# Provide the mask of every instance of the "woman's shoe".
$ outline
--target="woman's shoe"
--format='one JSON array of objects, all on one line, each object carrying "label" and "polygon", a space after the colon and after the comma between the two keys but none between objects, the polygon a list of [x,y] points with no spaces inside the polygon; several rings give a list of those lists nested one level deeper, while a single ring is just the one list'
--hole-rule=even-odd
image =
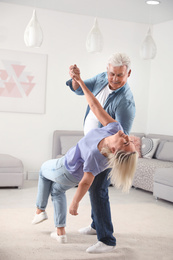
[{"label": "woman's shoe", "polygon": [[32,224],[37,224],[42,222],[48,219],[47,213],[44,211],[44,212],[39,213],[41,214],[35,214],[33,221],[32,219]]},{"label": "woman's shoe", "polygon": [[67,236],[65,235],[60,235],[62,236],[57,235],[57,232],[53,232],[49,235],[54,239],[55,239],[60,243],[67,243]]}]

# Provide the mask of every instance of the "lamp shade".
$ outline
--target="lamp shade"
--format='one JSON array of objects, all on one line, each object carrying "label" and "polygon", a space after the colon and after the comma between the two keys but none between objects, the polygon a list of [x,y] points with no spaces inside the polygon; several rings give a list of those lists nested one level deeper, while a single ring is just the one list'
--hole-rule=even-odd
[{"label": "lamp shade", "polygon": [[150,59],[154,59],[156,55],[157,51],[156,45],[152,37],[151,33],[151,29],[149,28],[148,32],[141,46],[140,53],[141,58],[145,59],[146,60]]},{"label": "lamp shade", "polygon": [[103,38],[98,26],[98,22],[96,17],[95,19],[94,26],[92,28],[87,37],[86,44],[86,48],[89,53],[98,53],[102,51],[103,47]]},{"label": "lamp shade", "polygon": [[25,30],[24,35],[24,41],[27,47],[40,47],[43,41],[43,35],[42,30],[39,23],[37,19],[36,12],[34,9],[32,17],[30,21]]}]

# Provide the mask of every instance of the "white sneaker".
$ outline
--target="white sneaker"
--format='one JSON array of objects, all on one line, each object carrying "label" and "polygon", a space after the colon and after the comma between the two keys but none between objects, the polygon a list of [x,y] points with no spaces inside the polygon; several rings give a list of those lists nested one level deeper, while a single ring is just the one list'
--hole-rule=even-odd
[{"label": "white sneaker", "polygon": [[115,246],[109,246],[100,241],[97,242],[97,243],[89,247],[86,251],[88,253],[104,253],[113,251],[115,248]]},{"label": "white sneaker", "polygon": [[48,219],[47,213],[44,211],[44,212],[39,213],[41,214],[35,214],[33,221],[32,219],[32,224],[37,224],[42,222]]},{"label": "white sneaker", "polygon": [[78,230],[79,233],[89,235],[96,235],[97,233],[95,229],[94,230],[91,226],[87,226],[89,227],[82,228]]},{"label": "white sneaker", "polygon": [[53,232],[50,234],[51,238],[55,239],[60,243],[67,243],[67,236],[65,235],[60,235],[62,236],[57,235],[57,232]]}]

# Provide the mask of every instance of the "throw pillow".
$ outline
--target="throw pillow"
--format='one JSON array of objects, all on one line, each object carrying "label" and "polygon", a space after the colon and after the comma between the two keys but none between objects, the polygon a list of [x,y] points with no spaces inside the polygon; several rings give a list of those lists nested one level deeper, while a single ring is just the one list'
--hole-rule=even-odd
[{"label": "throw pillow", "polygon": [[136,136],[131,135],[129,136],[130,138],[134,143],[136,149],[139,155],[139,158],[143,157],[141,155],[141,138]]},{"label": "throw pillow", "polygon": [[150,159],[152,158],[156,150],[159,143],[159,139],[155,139],[144,137],[142,139],[142,144],[141,151],[142,157]]},{"label": "throw pillow", "polygon": [[167,140],[164,140],[160,141],[160,142],[157,149],[156,150],[155,155],[154,153],[154,158],[158,159],[158,157],[166,141]]},{"label": "throw pillow", "polygon": [[162,148],[159,154],[157,154],[157,159],[166,161],[170,161],[173,162],[173,142],[170,142],[168,141],[164,143]]}]

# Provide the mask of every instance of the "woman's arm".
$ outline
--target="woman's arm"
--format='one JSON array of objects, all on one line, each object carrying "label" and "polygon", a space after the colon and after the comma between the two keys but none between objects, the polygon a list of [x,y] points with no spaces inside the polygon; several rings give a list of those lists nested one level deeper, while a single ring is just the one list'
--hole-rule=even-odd
[{"label": "woman's arm", "polygon": [[116,122],[103,108],[100,104],[99,102],[92,93],[86,86],[84,82],[82,80],[80,76],[80,74],[75,74],[75,70],[73,76],[73,78],[81,87],[84,93],[88,103],[90,107],[90,108],[102,125],[105,126],[110,123],[112,122]]},{"label": "woman's arm", "polygon": [[[74,80],[73,81],[74,71],[74,66],[78,67],[77,66],[75,65],[71,65],[69,68],[69,72],[71,79],[66,82],[66,85],[74,92],[76,93],[74,94],[80,95],[84,95],[82,88],[80,87],[78,83]],[[84,82],[88,89],[92,92],[93,92],[93,88],[95,87],[95,84],[97,80],[102,78],[106,83],[108,81],[105,78],[105,73],[103,73],[105,72],[101,73],[97,75],[92,77],[92,78],[87,79],[86,78]],[[75,69],[75,74],[78,74],[80,74],[80,72],[79,68],[78,68],[79,72],[79,73],[78,72],[76,73],[76,71]],[[77,85],[74,87],[74,83],[75,81]],[[79,86],[78,88],[76,87]],[[73,89],[75,88],[75,90]]]},{"label": "woman's arm", "polygon": [[94,177],[92,173],[90,172],[84,172],[84,175],[78,186],[77,190],[74,196],[69,209],[69,213],[72,215],[78,215],[77,209],[78,210],[79,203],[86,193],[90,187],[94,179]]}]

